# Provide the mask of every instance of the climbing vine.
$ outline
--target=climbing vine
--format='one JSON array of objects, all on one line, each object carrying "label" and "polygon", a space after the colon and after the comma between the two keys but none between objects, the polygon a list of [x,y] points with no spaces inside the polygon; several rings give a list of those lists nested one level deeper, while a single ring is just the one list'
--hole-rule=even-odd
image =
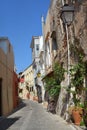
[{"label": "climbing vine", "polygon": [[63,79],[64,81],[64,73],[65,71],[63,67],[58,63],[58,62],[54,64],[53,67],[53,73],[51,77],[47,77],[45,80],[45,84],[46,82],[45,87],[46,91],[48,91],[49,95],[53,97],[58,96],[59,96],[59,95],[61,88],[61,83]]}]

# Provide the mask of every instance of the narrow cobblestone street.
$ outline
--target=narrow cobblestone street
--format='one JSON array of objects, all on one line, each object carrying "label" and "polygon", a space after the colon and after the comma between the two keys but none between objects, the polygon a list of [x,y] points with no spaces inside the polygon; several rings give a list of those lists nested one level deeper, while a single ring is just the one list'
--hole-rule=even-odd
[{"label": "narrow cobblestone street", "polygon": [[44,109],[43,105],[36,102],[30,101],[31,100],[27,100],[23,101],[23,104],[21,104],[20,109],[17,110],[13,113],[7,117],[7,118],[0,121],[0,130],[75,130],[75,129],[72,125],[65,122],[62,118],[58,117],[58,115],[52,114],[47,112],[45,108]]}]

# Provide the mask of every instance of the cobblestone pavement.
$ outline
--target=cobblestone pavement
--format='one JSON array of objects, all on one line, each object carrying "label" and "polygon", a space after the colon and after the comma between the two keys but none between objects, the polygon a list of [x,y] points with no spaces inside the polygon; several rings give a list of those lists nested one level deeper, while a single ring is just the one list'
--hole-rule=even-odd
[{"label": "cobblestone pavement", "polygon": [[69,124],[57,115],[55,114],[48,113],[44,107],[43,106],[43,105],[36,102],[30,101],[31,100],[26,100],[13,112],[15,113],[13,113],[6,118],[2,119],[0,122],[0,130],[80,130],[80,128],[79,127],[75,127],[74,125]]}]

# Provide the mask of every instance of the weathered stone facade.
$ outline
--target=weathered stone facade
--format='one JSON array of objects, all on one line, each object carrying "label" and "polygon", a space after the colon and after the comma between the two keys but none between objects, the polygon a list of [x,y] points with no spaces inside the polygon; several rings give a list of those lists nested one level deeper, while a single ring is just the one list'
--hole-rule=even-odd
[{"label": "weathered stone facade", "polygon": [[87,58],[87,1],[86,0],[82,0],[84,1],[80,1],[82,2],[80,3],[76,6],[77,9],[75,13],[74,27],[75,33],[75,37],[76,37],[80,40],[80,44],[83,49],[86,56],[86,60]]},{"label": "weathered stone facade", "polygon": [[[85,55],[84,61],[86,61],[87,59],[87,1],[85,0],[80,1],[74,0],[73,1],[69,0],[52,0],[51,3],[46,20],[44,27],[44,38],[45,43],[44,43],[46,48],[50,48],[49,55],[50,53],[50,61],[51,61],[50,65],[48,64],[47,65],[49,66],[46,66],[46,75],[51,72],[50,70],[50,66],[51,66],[52,69],[52,64],[56,61],[60,62],[67,71],[68,65],[67,42],[66,29],[63,23],[63,22],[60,17],[61,11],[61,7],[65,4],[73,4],[75,8],[74,17],[74,19],[71,25],[67,27],[68,31],[68,36],[69,44],[70,48],[72,44],[74,47],[76,44],[75,40],[77,39],[79,41],[79,45],[82,49]],[[70,101],[70,100],[66,91],[63,87],[62,87],[58,101],[56,110],[58,114],[64,117],[64,118],[68,118],[66,116],[67,105]],[[72,49],[68,48],[70,49],[70,63],[71,65],[78,61],[77,60],[77,59],[73,53]],[[67,81],[68,83],[67,74],[66,72],[65,74],[65,79],[62,83],[62,86],[68,87]],[[53,48],[53,41],[55,38],[57,45],[55,51]],[[45,51],[45,55],[46,57],[46,53]],[[57,53],[54,53],[55,52]]]}]

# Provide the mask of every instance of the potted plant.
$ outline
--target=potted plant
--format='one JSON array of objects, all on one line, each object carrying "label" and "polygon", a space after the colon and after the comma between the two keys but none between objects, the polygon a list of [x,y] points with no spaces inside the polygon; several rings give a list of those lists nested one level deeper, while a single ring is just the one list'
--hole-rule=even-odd
[{"label": "potted plant", "polygon": [[83,108],[82,107],[78,105],[79,106],[74,106],[72,110],[72,115],[74,122],[76,125],[80,125],[81,121],[82,121],[83,113]]},{"label": "potted plant", "polygon": [[83,118],[83,114],[84,106],[81,102],[79,96],[78,98],[75,91],[71,92],[73,93],[73,100],[74,104],[71,106],[69,106],[68,110],[69,116],[70,114],[70,118],[75,124],[76,125],[80,125],[81,122]]},{"label": "potted plant", "polygon": [[[71,85],[70,92],[72,93],[73,97],[74,106],[72,110],[72,113],[73,119],[76,125],[80,125],[81,119],[82,121],[83,111],[83,107],[81,105],[81,96],[82,92],[84,89],[83,85],[85,74],[85,65],[83,61],[83,56],[81,55],[79,55],[79,59],[78,63],[72,66],[71,67],[70,71],[71,79]],[[71,89],[74,88],[74,90]]]}]

